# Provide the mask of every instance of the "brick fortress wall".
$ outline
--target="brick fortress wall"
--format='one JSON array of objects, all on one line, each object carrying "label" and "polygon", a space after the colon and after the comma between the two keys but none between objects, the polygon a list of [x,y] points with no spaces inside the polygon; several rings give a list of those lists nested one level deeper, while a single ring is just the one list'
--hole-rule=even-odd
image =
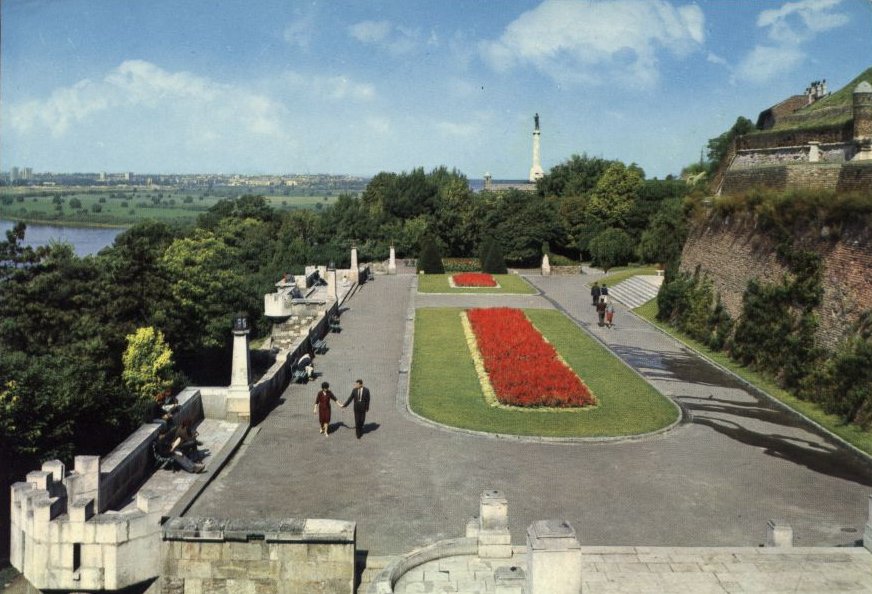
[{"label": "brick fortress wall", "polygon": [[867,191],[872,187],[872,162],[857,162],[855,163],[803,163],[763,166],[741,169],[732,169],[727,172],[722,189],[722,194],[737,194],[746,192],[755,187],[762,187],[778,191],[794,188],[801,189],[842,192]]},{"label": "brick fortress wall", "polygon": [[[787,270],[778,260],[773,241],[755,228],[755,222],[747,217],[730,217],[722,220],[712,219],[697,226],[691,231],[682,254],[681,271],[692,273],[699,267],[700,273],[709,276],[732,318],[737,319],[741,312],[743,294],[749,280],[755,278],[764,283],[779,282]],[[816,230],[815,236],[802,239],[802,244],[820,254],[823,259],[823,305],[818,309],[819,325],[817,337],[823,347],[833,350],[850,330],[852,325],[863,311],[872,309],[872,234],[872,230],[857,226],[842,228],[838,240],[823,236],[832,235],[832,230]]]}]

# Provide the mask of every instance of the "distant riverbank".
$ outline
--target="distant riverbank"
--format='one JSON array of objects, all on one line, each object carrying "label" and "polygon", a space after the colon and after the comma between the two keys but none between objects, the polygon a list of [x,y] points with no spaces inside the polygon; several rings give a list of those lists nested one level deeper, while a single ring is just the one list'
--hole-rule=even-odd
[{"label": "distant riverbank", "polygon": [[[85,256],[95,254],[104,248],[112,245],[117,235],[124,231],[125,227],[69,225],[48,224],[24,221],[27,226],[25,234],[24,245],[32,247],[38,247],[61,242],[71,244],[76,254],[80,256]],[[0,237],[5,240],[6,231],[11,230],[17,221],[5,219],[0,219]]]}]

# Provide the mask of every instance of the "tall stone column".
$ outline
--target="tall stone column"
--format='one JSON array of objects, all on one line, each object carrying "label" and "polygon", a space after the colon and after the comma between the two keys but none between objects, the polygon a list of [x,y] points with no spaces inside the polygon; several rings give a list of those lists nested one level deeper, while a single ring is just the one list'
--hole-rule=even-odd
[{"label": "tall stone column", "polygon": [[541,165],[540,150],[540,138],[539,117],[537,113],[534,119],[533,144],[532,151],[532,164],[529,175],[529,181],[533,182],[545,176]]},{"label": "tall stone column", "polygon": [[353,283],[359,283],[359,273],[358,252],[356,246],[352,246],[350,260],[351,258],[351,269],[350,276],[349,280]]},{"label": "tall stone column", "polygon": [[390,247],[389,257],[388,270],[387,269],[388,274],[393,275],[397,274],[395,248],[392,244]]},{"label": "tall stone column", "polygon": [[227,393],[225,418],[229,420],[242,421],[249,421],[251,416],[250,388],[251,384],[251,369],[248,337],[250,330],[247,319],[242,315],[235,317],[233,329],[233,346],[231,376],[231,383]]},{"label": "tall stone column", "polygon": [[853,137],[857,147],[857,152],[851,160],[872,160],[872,86],[868,81],[863,81],[856,86],[853,93]]},{"label": "tall stone column", "polygon": [[329,265],[326,272],[327,288],[327,295],[329,300],[336,300],[338,295],[337,286],[337,275],[335,267],[331,261],[330,267]]}]

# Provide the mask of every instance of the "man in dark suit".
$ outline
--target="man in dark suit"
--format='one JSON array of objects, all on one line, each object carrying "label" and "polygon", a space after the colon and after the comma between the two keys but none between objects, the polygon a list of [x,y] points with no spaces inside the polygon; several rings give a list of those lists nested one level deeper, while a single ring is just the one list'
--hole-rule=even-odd
[{"label": "man in dark suit", "polygon": [[350,396],[342,406],[343,408],[353,401],[354,403],[355,426],[357,438],[360,439],[363,433],[366,413],[368,412],[370,400],[370,394],[368,388],[364,387],[362,379],[357,379],[355,385]]}]

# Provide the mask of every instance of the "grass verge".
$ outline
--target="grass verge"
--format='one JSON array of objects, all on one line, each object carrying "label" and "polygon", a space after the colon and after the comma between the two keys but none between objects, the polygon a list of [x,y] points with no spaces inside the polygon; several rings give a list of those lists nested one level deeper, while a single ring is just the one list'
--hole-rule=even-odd
[{"label": "grass verge", "polygon": [[656,275],[657,269],[652,266],[638,266],[636,267],[625,267],[612,269],[611,273],[597,280],[601,284],[605,283],[609,286],[613,286],[634,276],[641,275]]},{"label": "grass verge", "polygon": [[713,351],[703,344],[685,335],[671,326],[656,319],[658,307],[655,299],[633,310],[634,312],[658,327],[671,336],[732,372],[760,390],[802,414],[866,453],[872,454],[872,432],[866,431],[855,425],[845,425],[840,417],[824,412],[817,404],[802,400],[782,388],[771,378],[738,363],[722,352]]},{"label": "grass verge", "polygon": [[459,308],[423,308],[416,311],[415,339],[409,398],[412,410],[424,417],[446,425],[485,432],[553,437],[604,437],[642,434],[668,426],[679,417],[675,406],[623,363],[559,312],[552,310],[525,310],[526,314],[544,337],[552,343],[564,359],[583,380],[598,400],[598,406],[556,411],[517,408],[509,410],[490,406],[485,402],[461,325]]},{"label": "grass verge", "polygon": [[488,294],[536,294],[536,289],[520,276],[514,274],[492,275],[500,286],[496,288],[454,288],[449,285],[449,278],[453,274],[443,274],[429,275],[425,274],[418,277],[418,293],[472,293],[477,294],[481,293]]}]

